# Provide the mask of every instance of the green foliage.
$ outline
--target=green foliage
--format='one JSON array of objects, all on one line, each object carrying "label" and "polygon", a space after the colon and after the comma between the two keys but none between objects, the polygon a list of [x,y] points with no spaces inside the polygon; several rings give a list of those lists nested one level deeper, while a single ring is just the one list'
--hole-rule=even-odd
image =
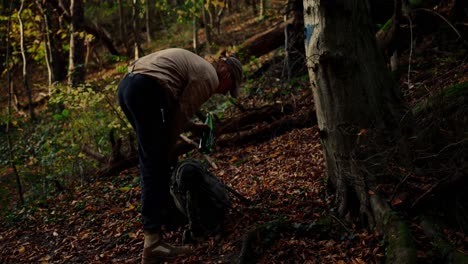
[{"label": "green foliage", "polygon": [[[21,13],[21,17],[23,26],[24,40],[25,49],[27,54],[32,54],[32,58],[37,62],[42,62],[44,59],[44,50],[40,48],[42,36],[40,29],[41,18],[36,15],[33,10],[33,3],[30,3],[30,5],[25,7]],[[12,25],[10,33],[11,41],[13,49],[13,54],[20,55],[20,25],[18,19],[17,9],[12,15],[11,19]]]},{"label": "green foliage", "polygon": [[116,72],[121,73],[125,73],[128,71],[128,67],[127,63],[128,61],[128,57],[126,56],[121,56],[109,54],[105,54],[105,58],[109,61],[113,63],[117,63],[115,65]]},{"label": "green foliage", "polygon": [[468,82],[460,82],[462,83],[457,83],[452,85],[445,90],[443,92],[443,96],[450,100],[458,98],[458,97],[466,95],[468,92]]},{"label": "green foliage", "polygon": [[[108,102],[113,102],[115,91],[115,85],[108,85],[101,91],[97,91],[91,87],[86,85],[75,88],[62,87],[62,89],[53,91],[53,96],[50,101],[51,106],[59,108],[65,108],[53,116],[67,132],[57,138],[63,145],[75,150],[79,150],[79,144],[86,144],[103,152],[103,154],[109,154],[108,137],[110,130],[115,129],[121,129],[122,125],[112,111],[114,110]],[[82,154],[76,153],[81,158]]]},{"label": "green foliage", "polygon": [[450,112],[449,108],[450,109],[455,107],[464,105],[466,99],[465,98],[468,94],[468,82],[463,82],[455,84],[448,87],[442,91],[420,102],[415,106],[413,111],[417,115],[424,113],[428,113],[437,109],[440,111]]},{"label": "green foliage", "polygon": [[385,24],[381,25],[379,25],[381,24],[377,25],[380,30],[384,31],[388,31],[391,27],[393,23],[393,18],[389,18],[391,19],[387,20]]},{"label": "green foliage", "polygon": [[[30,123],[20,118],[14,120],[11,132],[14,149],[14,160],[23,182],[26,201],[33,201],[44,200],[49,195],[62,188],[78,182],[84,178],[89,179],[94,176],[83,174],[98,166],[96,161],[86,156],[81,150],[83,145],[108,156],[111,151],[109,136],[111,130],[127,133],[130,126],[119,118],[121,114],[115,106],[116,83],[109,83],[98,89],[94,86],[87,85],[74,88],[59,86],[54,88],[47,108],[42,111],[40,120],[35,123]],[[12,180],[9,184],[8,191],[0,192],[0,202],[14,193],[16,186]],[[8,152],[6,144],[3,140],[0,144],[0,151]],[[8,161],[5,154],[0,159],[0,164],[6,165]]]}]

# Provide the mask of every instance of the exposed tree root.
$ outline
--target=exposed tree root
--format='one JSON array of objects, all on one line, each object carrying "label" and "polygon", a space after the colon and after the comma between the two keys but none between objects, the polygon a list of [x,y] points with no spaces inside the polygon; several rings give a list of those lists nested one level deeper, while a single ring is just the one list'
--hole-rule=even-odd
[{"label": "exposed tree root", "polygon": [[385,238],[388,244],[385,263],[406,264],[416,263],[416,250],[412,236],[406,223],[403,222],[389,206],[379,195],[375,194],[370,196],[370,203],[376,222],[378,228],[384,232]]}]

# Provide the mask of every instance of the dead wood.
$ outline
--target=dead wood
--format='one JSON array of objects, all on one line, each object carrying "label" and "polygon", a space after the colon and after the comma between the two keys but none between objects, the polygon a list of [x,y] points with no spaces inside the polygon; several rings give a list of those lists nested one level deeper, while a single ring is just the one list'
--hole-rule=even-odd
[{"label": "dead wood", "polygon": [[[241,113],[231,118],[222,121],[218,124],[215,124],[215,131],[216,145],[221,147],[236,144],[245,144],[254,141],[271,138],[294,128],[300,128],[313,126],[316,122],[316,114],[307,106],[298,107],[293,103],[288,103],[282,104],[279,103],[254,109],[248,109]],[[136,151],[124,155],[121,150],[122,140],[114,138],[111,132],[110,137],[112,148],[112,153],[111,157],[105,157],[101,154],[83,145],[82,150],[86,155],[106,165],[98,171],[97,176],[104,177],[114,175],[120,171],[133,167],[138,164],[138,157]],[[184,136],[183,135],[176,145],[176,153],[180,156],[198,147],[198,145],[195,141]],[[210,164],[215,167],[214,161]],[[206,154],[207,160],[211,160]],[[134,144],[130,143],[131,147]]]},{"label": "dead wood", "polygon": [[221,146],[243,145],[250,142],[256,141],[256,142],[271,138],[279,135],[294,128],[299,128],[310,127],[316,124],[317,122],[314,112],[310,111],[308,111],[295,115],[291,115],[285,116],[281,118],[270,123],[266,122],[255,127],[244,131],[235,132],[228,135],[223,135],[216,143],[216,145]]},{"label": "dead wood", "polygon": [[416,263],[416,250],[412,236],[408,226],[404,221],[400,219],[397,215],[383,199],[378,194],[374,194],[369,196],[370,203],[377,227],[384,232],[387,242],[388,243],[385,263],[406,263],[411,264]]},{"label": "dead wood", "polygon": [[108,159],[109,161],[108,157],[84,144],[80,144],[80,150],[87,156],[92,158],[102,164],[107,164]]},{"label": "dead wood", "polygon": [[294,110],[293,104],[282,104],[278,103],[273,105],[269,105],[259,108],[246,110],[246,112],[241,113],[231,118],[225,120],[215,126],[215,135],[219,135],[231,133],[236,132],[243,130],[250,129],[250,126],[255,124],[259,122],[272,122],[286,115],[291,114]]},{"label": "dead wood", "polygon": [[284,31],[286,26],[294,23],[292,18],[288,20],[277,25],[266,31],[259,34],[253,36],[246,40],[239,48],[238,52],[241,56],[241,59],[248,60],[251,56],[259,57],[268,53],[271,51],[276,49],[284,44]]},{"label": "dead wood", "polygon": [[132,168],[133,167],[138,164],[138,159],[137,155],[132,157],[128,157],[125,159],[108,165],[103,168],[102,168],[96,173],[96,177],[98,178],[102,178],[106,177],[113,176],[126,169]]}]

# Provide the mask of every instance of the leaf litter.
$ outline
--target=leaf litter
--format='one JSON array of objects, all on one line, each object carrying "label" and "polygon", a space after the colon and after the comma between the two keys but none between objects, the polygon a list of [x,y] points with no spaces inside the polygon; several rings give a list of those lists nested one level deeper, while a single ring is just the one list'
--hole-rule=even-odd
[{"label": "leaf litter", "polygon": [[[195,250],[193,255],[167,263],[232,263],[236,261],[246,233],[262,225],[271,228],[271,234],[275,233],[275,239],[263,238],[269,242],[260,243],[262,255],[257,256],[258,263],[373,263],[383,257],[383,248],[379,237],[341,221],[333,221],[328,225],[328,235],[309,233],[305,235],[279,229],[272,223],[279,220],[299,226],[311,225],[333,214],[331,197],[327,195],[324,183],[324,164],[316,127],[291,130],[268,141],[242,146],[234,146],[216,150],[211,156],[218,166],[217,170],[211,169],[219,178],[253,203],[249,207],[234,199],[234,206],[230,212],[223,232],[192,245]],[[143,244],[140,217],[140,191],[137,168],[121,172],[118,176],[72,187],[35,209],[23,210],[15,214],[15,221],[2,225],[0,232],[2,239],[0,254],[3,263],[136,263],[140,261]],[[181,244],[183,227],[168,229],[165,235],[168,241],[175,244]]]}]

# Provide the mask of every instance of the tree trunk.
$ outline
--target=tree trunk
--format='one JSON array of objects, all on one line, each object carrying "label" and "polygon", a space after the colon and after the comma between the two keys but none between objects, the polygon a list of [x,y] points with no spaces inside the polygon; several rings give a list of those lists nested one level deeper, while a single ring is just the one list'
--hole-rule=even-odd
[{"label": "tree trunk", "polygon": [[150,18],[153,12],[151,12],[152,10],[152,1],[148,0],[146,0],[146,24],[147,42],[148,44],[151,43],[152,38],[151,35],[152,30],[151,25],[151,20]]},{"label": "tree trunk", "polygon": [[85,59],[85,48],[84,41],[85,37],[84,24],[84,6],[83,0],[70,0],[70,13],[71,17],[70,30],[70,36],[69,71],[69,85],[74,87],[84,82],[85,78],[85,69],[84,65]]},{"label": "tree trunk", "polygon": [[129,58],[130,54],[130,50],[128,42],[126,35],[127,35],[126,25],[126,21],[124,13],[124,7],[122,1],[123,0],[118,0],[119,18],[119,36],[121,41],[122,41],[125,48],[125,53]]},{"label": "tree trunk", "polygon": [[316,106],[317,119],[323,146],[329,185],[335,190],[339,213],[343,215],[349,212],[359,213],[363,222],[373,226],[374,219],[370,206],[369,193],[373,193],[376,181],[382,180],[385,163],[389,158],[390,152],[401,150],[391,148],[397,146],[402,135],[399,125],[408,123],[404,117],[409,117],[395,83],[387,69],[382,55],[377,46],[370,19],[368,1],[354,0],[340,0],[334,1],[304,0],[304,18],[306,38],[306,48],[307,64]]},{"label": "tree trunk", "polygon": [[140,23],[139,19],[140,5],[140,1],[138,0],[133,0],[133,4],[132,11],[133,9],[132,16],[133,33],[134,37],[134,59],[136,60],[141,56],[143,56],[142,51],[140,47],[140,39],[139,35]]},{"label": "tree trunk", "polygon": [[52,5],[53,1],[45,1],[45,15],[50,28],[49,34],[51,34],[50,43],[49,41],[50,62],[52,70],[52,83],[56,82],[60,82],[66,80],[67,76],[67,56],[66,51],[63,50],[63,42],[60,31],[67,31],[64,27],[61,22],[61,14],[57,14],[56,10],[55,10],[57,6]]},{"label": "tree trunk", "polygon": [[31,89],[28,82],[27,63],[25,46],[24,43],[24,28],[21,16],[24,6],[24,0],[22,0],[21,3],[20,7],[17,14],[19,23],[20,31],[20,44],[21,52],[23,63],[22,73],[23,75],[23,82],[24,88],[26,91],[28,99],[28,103],[30,119],[34,121],[35,117],[34,110],[32,102],[32,94]]},{"label": "tree trunk", "polygon": [[209,9],[206,7],[210,5],[210,1],[207,1],[203,0],[202,9],[201,7],[203,21],[205,32],[205,36],[206,40],[207,50],[211,50],[212,34],[212,25],[209,18],[210,17],[209,13]]},{"label": "tree trunk", "polygon": [[[193,15],[193,49],[196,54],[200,53],[199,52],[199,46],[198,29],[199,29],[198,26],[199,20],[198,22],[197,12],[194,12]],[[193,0],[193,3],[196,7],[196,0]]]},{"label": "tree trunk", "polygon": [[[17,186],[20,203],[23,205],[24,203],[23,189],[21,179],[16,167],[16,165],[14,161],[14,157],[13,152],[14,150],[10,135],[10,121],[7,121],[6,124],[5,134],[6,136],[8,151],[8,162],[13,171],[15,175]],[[9,36],[11,31],[11,15],[12,11],[13,1],[10,1],[8,13],[7,27],[6,38],[6,44],[5,65],[9,66],[10,52],[10,40]],[[12,98],[12,86],[10,69],[7,68],[6,76],[7,82],[8,95],[7,110],[7,120],[10,120],[11,120]]]},{"label": "tree trunk", "polygon": [[[90,24],[83,24],[83,27],[86,32],[92,34],[100,41],[101,41],[108,50],[112,55],[120,55],[120,54],[115,47],[114,48],[113,42],[103,30],[89,23]],[[60,3],[55,0],[47,0],[46,3],[51,6],[55,9],[62,11],[63,13],[59,14],[61,21],[62,17],[66,21],[71,23],[72,17],[71,19],[70,13],[63,5],[62,1],[60,1]]]},{"label": "tree trunk", "polygon": [[260,19],[264,19],[265,15],[266,15],[266,11],[267,5],[266,0],[260,0],[259,3],[260,4],[258,18]]},{"label": "tree trunk", "polygon": [[53,81],[52,61],[51,46],[50,30],[49,25],[49,21],[44,7],[42,2],[37,0],[35,2],[35,3],[42,17],[41,29],[43,37],[44,49],[44,55],[47,69],[48,73],[48,88],[49,86],[48,92],[49,96],[51,93],[51,88]]}]

